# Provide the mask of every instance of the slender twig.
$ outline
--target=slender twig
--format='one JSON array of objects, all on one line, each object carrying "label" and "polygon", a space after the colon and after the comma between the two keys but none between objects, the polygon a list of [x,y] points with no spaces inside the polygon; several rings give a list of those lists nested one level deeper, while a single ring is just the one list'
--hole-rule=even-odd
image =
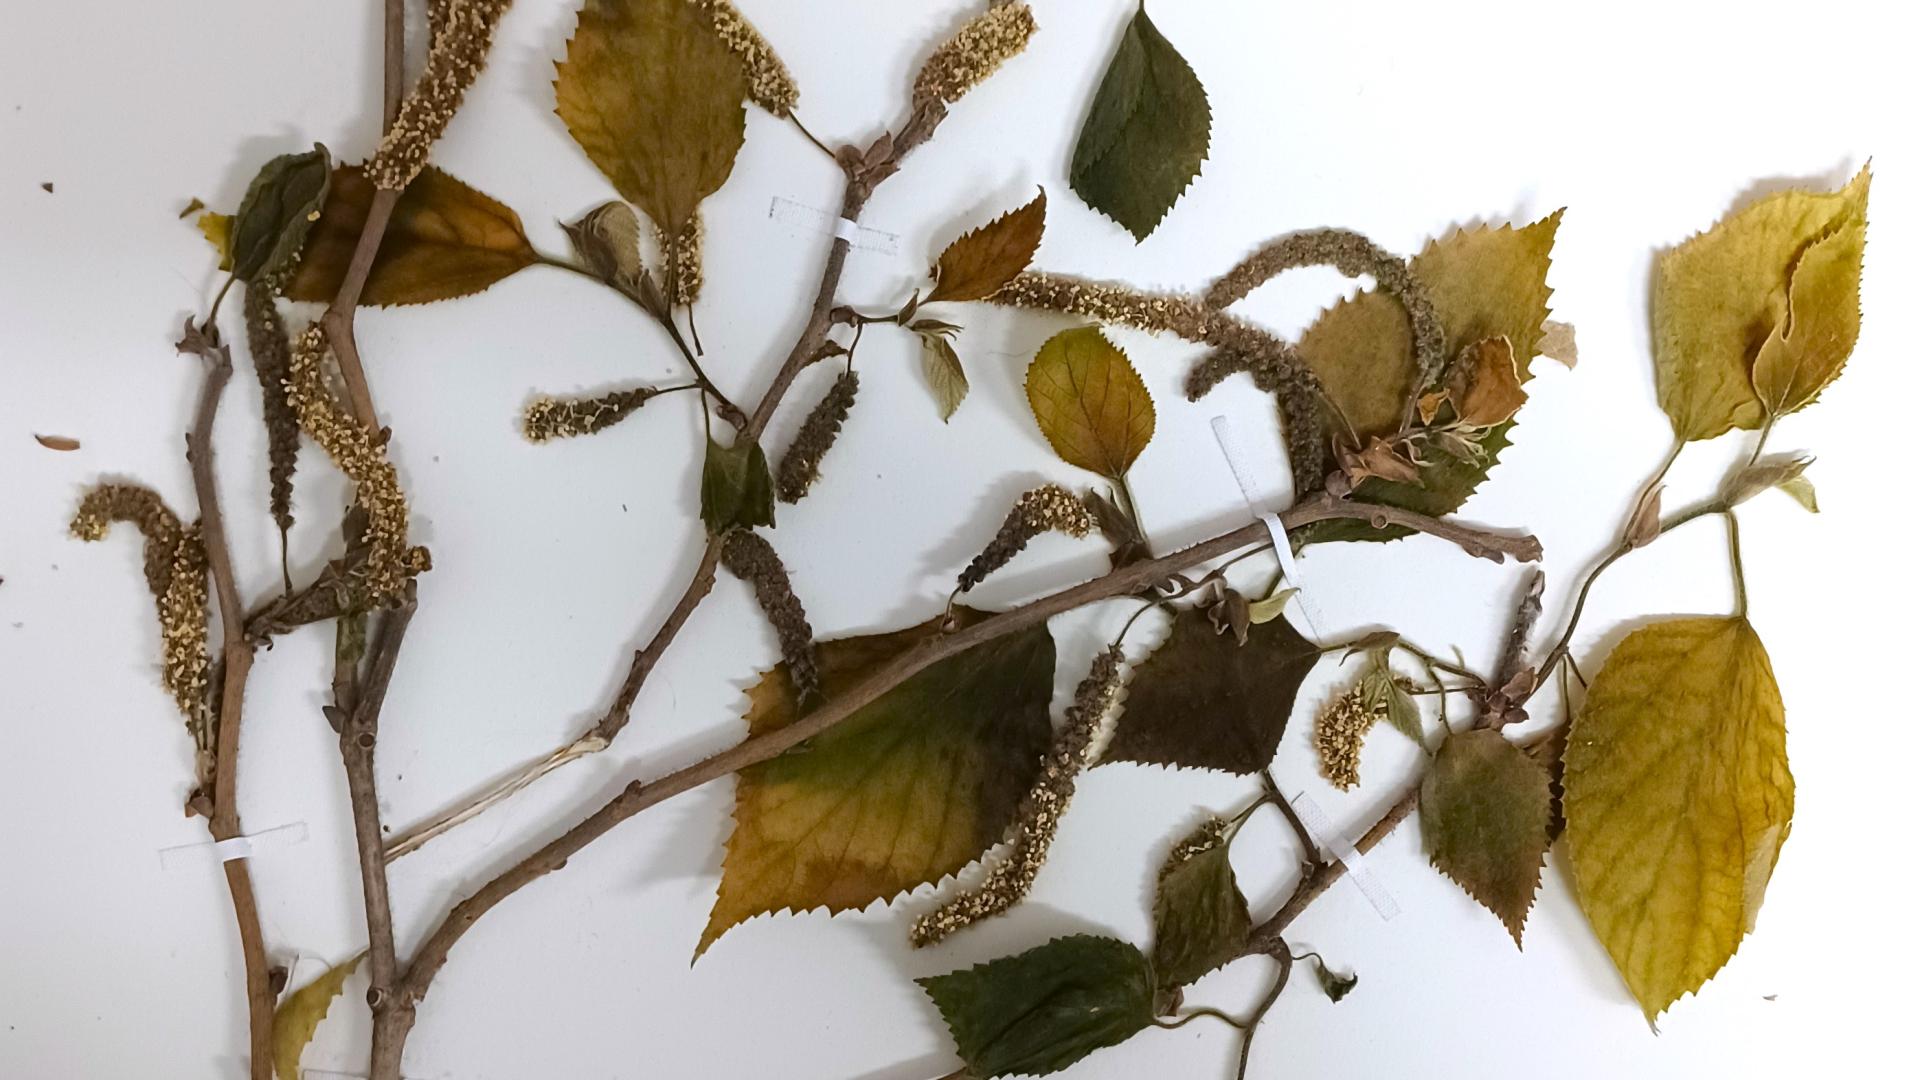
[{"label": "slender twig", "polygon": [[1268,801],[1275,805],[1292,829],[1301,846],[1301,862],[1309,875],[1323,864],[1318,844],[1296,810],[1281,791],[1270,767],[1261,772],[1262,785]]},{"label": "slender twig", "polygon": [[1243,1080],[1247,1077],[1252,1045],[1258,1026],[1277,1001],[1288,982],[1294,961],[1284,942],[1280,942],[1280,946],[1272,955],[1278,967],[1271,986],[1249,1019],[1242,1032],[1236,1075],[1237,1080]]}]

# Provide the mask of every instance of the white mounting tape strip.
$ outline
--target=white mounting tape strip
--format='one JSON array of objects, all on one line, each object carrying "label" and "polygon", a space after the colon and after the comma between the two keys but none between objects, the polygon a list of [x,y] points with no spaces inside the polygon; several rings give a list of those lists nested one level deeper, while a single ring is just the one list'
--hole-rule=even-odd
[{"label": "white mounting tape strip", "polygon": [[1255,496],[1256,483],[1251,469],[1233,433],[1229,417],[1217,415],[1211,419],[1211,426],[1221,451],[1249,509],[1267,527],[1284,579],[1302,590],[1296,598],[1309,629],[1318,635],[1318,613],[1305,593],[1300,569],[1282,523],[1276,513],[1259,509],[1261,500]]},{"label": "white mounting tape strip", "polygon": [[780,196],[774,196],[771,201],[769,219],[794,231],[828,235],[847,241],[851,248],[883,255],[897,255],[900,235],[856,223],[838,215]]},{"label": "white mounting tape strip", "polygon": [[1365,864],[1362,855],[1327,818],[1322,810],[1303,790],[1291,801],[1307,831],[1335,859],[1346,867],[1348,875],[1383,920],[1390,920],[1400,914],[1401,909],[1387,889]]},{"label": "white mounting tape strip", "polygon": [[308,826],[303,820],[227,840],[203,842],[161,849],[159,855],[164,868],[171,869],[191,863],[205,863],[208,859],[220,863],[274,853],[304,843],[308,838]]}]

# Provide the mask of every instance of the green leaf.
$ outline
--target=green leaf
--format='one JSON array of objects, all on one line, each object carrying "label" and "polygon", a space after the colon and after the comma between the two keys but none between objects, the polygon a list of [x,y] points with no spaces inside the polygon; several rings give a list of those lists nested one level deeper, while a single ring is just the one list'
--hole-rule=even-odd
[{"label": "green leaf", "polygon": [[684,234],[702,201],[726,182],[744,138],[747,80],[741,64],[698,5],[682,0],[585,0],[564,61],[557,65],[556,110],[578,144],[627,201],[636,205],[669,237]]},{"label": "green leaf", "polygon": [[1155,407],[1143,382],[1124,353],[1108,341],[1099,327],[1084,327],[1060,332],[1043,344],[1027,372],[1026,389],[1030,408],[1043,434],[1061,460],[1117,481],[1144,450],[1155,430]]},{"label": "green leaf", "polygon": [[1316,957],[1314,960],[1316,973],[1320,986],[1330,1000],[1335,1003],[1342,1001],[1358,985],[1357,973],[1338,973],[1331,970],[1324,962]]},{"label": "green leaf", "polygon": [[1142,5],[1126,27],[1095,96],[1076,146],[1070,169],[1071,187],[1090,205],[1128,229],[1138,241],[1147,238],[1197,175],[1208,153],[1211,115],[1205,90],[1187,62],[1153,25]]},{"label": "green leaf", "polygon": [[1454,733],[1441,745],[1420,788],[1420,817],[1425,846],[1434,866],[1500,919],[1518,946],[1538,886],[1547,848],[1550,799],[1548,769],[1494,730],[1480,729]]},{"label": "green leaf", "polygon": [[972,1076],[983,1079],[1006,1075],[1044,1075],[1063,1070],[1098,1049],[1119,1044],[1153,1023],[1155,983],[1150,962],[1134,945],[1107,937],[1077,935],[1060,938],[1025,952],[960,971],[917,980],[940,1011]]},{"label": "green leaf", "polygon": [[1390,646],[1370,649],[1369,667],[1361,682],[1366,707],[1382,712],[1392,727],[1424,749],[1427,745],[1422,716],[1416,703],[1395,677],[1389,661]]},{"label": "green leaf", "polygon": [[970,391],[968,380],[957,354],[943,333],[926,332],[920,334],[923,366],[943,421],[949,420]]},{"label": "green leaf", "polygon": [[332,968],[301,989],[289,995],[275,1010],[272,1035],[274,1073],[280,1080],[301,1080],[300,1058],[334,1001],[341,993],[345,982],[365,956],[363,952]]},{"label": "green leaf", "polygon": [[[371,305],[400,305],[432,302],[472,295],[539,261],[514,210],[430,165],[407,188],[397,201],[359,301]],[[336,168],[329,197],[285,292],[290,299],[305,301],[332,302],[355,251],[376,191],[359,166]]]},{"label": "green leaf", "polygon": [[743,438],[730,447],[723,446],[709,437],[702,473],[701,494],[701,517],[710,533],[717,535],[735,527],[772,526],[774,522],[773,482],[765,454],[757,442]]},{"label": "green leaf", "polygon": [[1789,190],[1764,198],[1658,258],[1653,294],[1654,369],[1660,402],[1681,439],[1709,439],[1733,428],[1752,429],[1761,425],[1769,405],[1754,388],[1762,385],[1777,412],[1790,412],[1806,404],[1839,370],[1853,346],[1859,326],[1858,291],[1870,173],[1864,168],[1842,191],[1829,193]]},{"label": "green leaf", "polygon": [[944,249],[933,271],[936,283],[925,302],[980,300],[992,295],[1030,264],[1044,231],[1046,197],[1043,189],[1031,202],[965,234]]},{"label": "green leaf", "polygon": [[1241,955],[1253,927],[1246,900],[1237,884],[1229,858],[1232,825],[1213,816],[1180,841],[1160,868],[1154,908],[1155,939],[1152,960],[1161,987],[1170,988],[1188,984]]},{"label": "green leaf", "polygon": [[1170,638],[1137,668],[1105,759],[1252,774],[1270,764],[1288,722],[1299,687],[1320,657],[1319,648],[1301,636],[1284,617],[1250,626],[1246,645],[1237,644],[1232,635],[1217,634],[1203,611],[1187,607],[1174,616]]},{"label": "green leaf", "polygon": [[1784,710],[1765,648],[1744,617],[1671,619],[1635,630],[1609,655],[1572,724],[1564,760],[1565,845],[1581,905],[1650,1022],[1681,996],[1697,990],[1730,958],[1754,923],[1778,854],[1791,828],[1795,788],[1786,757]]},{"label": "green leaf", "polygon": [[[728,843],[718,898],[698,948],[702,951],[733,925],[763,913],[824,907],[831,912],[858,909],[959,871],[1004,837],[1053,737],[1050,716],[1055,657],[1052,638],[1042,625],[981,644],[923,670],[823,734],[770,761],[740,771],[736,788],[735,831]],[[896,656],[943,633],[944,615],[903,631],[822,642],[817,651],[823,699],[832,699]],[[784,728],[801,716],[783,663],[752,688],[746,718],[753,736]],[[982,616],[962,607],[957,614],[964,626]]]},{"label": "green leaf", "polygon": [[331,159],[325,147],[317,143],[312,151],[278,156],[264,164],[251,183],[231,224],[230,255],[234,276],[249,283],[283,268],[299,253],[328,196]]}]

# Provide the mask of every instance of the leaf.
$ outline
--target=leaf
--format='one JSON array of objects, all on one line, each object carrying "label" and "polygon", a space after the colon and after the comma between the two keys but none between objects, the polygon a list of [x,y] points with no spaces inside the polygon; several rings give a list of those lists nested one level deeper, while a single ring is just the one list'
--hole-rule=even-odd
[{"label": "leaf", "polygon": [[301,989],[291,994],[279,1005],[274,1014],[272,1034],[274,1071],[279,1080],[299,1080],[302,1074],[299,1064],[301,1055],[342,990],[345,982],[365,956],[363,952],[332,968]]},{"label": "leaf", "polygon": [[1449,381],[1449,398],[1461,423],[1475,427],[1491,427],[1509,420],[1526,401],[1526,393],[1521,385],[1511,340],[1502,335],[1479,341],[1468,346],[1453,364]]},{"label": "leaf", "polygon": [[[1708,439],[1734,428],[1752,429],[1761,425],[1766,409],[1754,386],[1761,379],[1786,412],[1803,404],[1840,370],[1857,332],[1859,257],[1871,174],[1864,168],[1843,190],[1828,194],[1793,189],[1764,198],[1659,257],[1655,274],[1652,315],[1655,373],[1660,402],[1681,439]],[[1777,329],[1782,339],[1761,376],[1755,361]],[[1806,320],[1806,334],[1789,333],[1796,305]],[[1808,277],[1798,290],[1791,287],[1804,263]]]},{"label": "leaf", "polygon": [[1187,62],[1153,25],[1142,4],[1126,27],[1095,96],[1077,142],[1070,168],[1071,187],[1091,206],[1127,228],[1139,242],[1147,238],[1200,171],[1209,149],[1211,114],[1205,90]]},{"label": "leaf", "polygon": [[959,237],[943,251],[933,272],[937,283],[925,302],[982,300],[992,295],[1029,265],[1043,235],[1046,201],[1044,189],[1027,204]]},{"label": "leaf", "polygon": [[630,205],[612,199],[590,211],[576,222],[562,226],[576,252],[588,269],[604,281],[616,283],[637,282],[643,270],[639,248],[640,226],[638,216]]},{"label": "leaf", "polygon": [[[386,305],[427,303],[475,294],[538,261],[516,212],[431,165],[405,189],[397,202],[361,297],[361,304]],[[353,256],[375,192],[359,166],[336,168],[330,195],[285,293],[292,300],[322,302],[333,300]]]},{"label": "leaf", "polygon": [[231,259],[235,276],[246,283],[280,270],[299,253],[328,196],[331,159],[325,147],[317,144],[311,152],[277,156],[265,164],[250,184],[231,225]]},{"label": "leaf", "polygon": [[1160,987],[1178,987],[1194,981],[1241,955],[1253,927],[1246,899],[1237,884],[1229,858],[1231,826],[1221,818],[1209,818],[1176,845],[1160,869],[1154,909],[1155,936],[1152,962]]},{"label": "leaf", "polygon": [[1064,1069],[1096,1050],[1118,1044],[1154,1023],[1154,973],[1147,958],[1134,945],[1108,937],[1076,935],[1057,939],[1022,953],[945,975],[917,980],[941,1013],[972,1076],[986,1078],[1008,1075],[1045,1075]]},{"label": "leaf", "polygon": [[743,438],[730,447],[723,447],[709,436],[702,473],[701,492],[701,517],[710,533],[718,535],[734,527],[772,526],[774,522],[773,483],[765,455],[758,442]]},{"label": "leaf", "polygon": [[1393,728],[1424,749],[1427,745],[1422,716],[1416,703],[1395,677],[1389,662],[1390,647],[1376,647],[1370,651],[1368,671],[1362,676],[1361,685],[1363,701],[1367,708],[1383,714]]},{"label": "leaf", "polygon": [[556,109],[572,136],[625,200],[639,207],[667,236],[684,234],[701,202],[726,182],[744,138],[747,85],[743,68],[698,5],[681,0],[586,0],[555,81]]},{"label": "leaf", "polygon": [[1574,369],[1579,361],[1575,327],[1569,323],[1549,319],[1543,325],[1543,336],[1537,347],[1540,355],[1561,363],[1570,370]]},{"label": "leaf", "polygon": [[1026,387],[1030,408],[1043,434],[1061,460],[1118,481],[1150,441],[1155,429],[1155,408],[1143,382],[1123,352],[1108,341],[1098,327],[1084,327],[1060,332],[1043,344],[1027,372]]},{"label": "leaf", "polygon": [[1276,588],[1266,599],[1252,602],[1249,606],[1249,620],[1256,625],[1265,623],[1280,617],[1283,613],[1286,605],[1300,590],[1296,587],[1282,587],[1276,581]]},{"label": "leaf", "polygon": [[1762,492],[1801,480],[1803,472],[1814,460],[1811,456],[1803,454],[1769,456],[1744,467],[1729,478],[1722,490],[1721,500],[1729,506],[1741,505]]},{"label": "leaf", "polygon": [[1350,482],[1356,486],[1370,478],[1377,477],[1402,483],[1418,484],[1420,476],[1418,467],[1385,439],[1376,436],[1370,438],[1368,447],[1358,452],[1342,447],[1339,453],[1340,463]]},{"label": "leaf", "polygon": [[1335,973],[1324,962],[1315,957],[1315,967],[1319,984],[1331,1002],[1338,1003],[1348,996],[1357,985],[1358,979],[1356,973]]},{"label": "leaf", "polygon": [[1795,791],[1786,756],[1784,710],[1765,648],[1744,618],[1709,617],[1668,620],[1633,631],[1607,658],[1572,725],[1564,761],[1566,847],[1580,904],[1650,1022],[1681,996],[1696,990],[1730,958],[1754,923],[1775,859],[1790,830]]},{"label": "leaf", "polygon": [[943,421],[948,421],[968,394],[969,383],[958,356],[944,334],[936,332],[924,332],[919,334],[922,346],[923,366]]},{"label": "leaf", "polygon": [[1320,656],[1319,648],[1302,637],[1284,617],[1250,627],[1247,643],[1239,646],[1231,636],[1216,635],[1203,611],[1188,607],[1174,616],[1170,637],[1136,671],[1105,759],[1252,774],[1269,765],[1287,725],[1299,687]]},{"label": "leaf", "polygon": [[33,437],[39,445],[50,450],[64,452],[76,451],[82,447],[80,441],[69,436],[51,435],[45,435],[36,433]]},{"label": "leaf", "polygon": [[220,257],[219,269],[223,271],[233,270],[232,239],[233,216],[211,212],[199,214],[195,222],[198,229]]},{"label": "leaf", "polygon": [[1549,779],[1547,769],[1496,731],[1483,729],[1454,733],[1442,744],[1421,784],[1419,805],[1423,839],[1434,866],[1500,919],[1519,947],[1526,919],[1536,894],[1548,845]]},{"label": "leaf", "polygon": [[1810,513],[1819,513],[1816,491],[1813,484],[1803,476],[1794,476],[1780,481],[1776,486],[1791,497]]},{"label": "leaf", "polygon": [[[740,771],[736,792],[735,831],[728,843],[719,894],[698,949],[702,952],[726,930],[751,917],[784,909],[855,910],[957,872],[1003,838],[1050,742],[1055,646],[1044,625],[981,644],[920,672],[823,734],[770,761]],[[942,632],[943,615],[902,631],[822,642],[816,650],[824,699],[830,700],[891,659]],[[751,689],[746,717],[753,736],[787,727],[799,714],[782,664]],[[980,616],[959,608],[963,624]]]}]

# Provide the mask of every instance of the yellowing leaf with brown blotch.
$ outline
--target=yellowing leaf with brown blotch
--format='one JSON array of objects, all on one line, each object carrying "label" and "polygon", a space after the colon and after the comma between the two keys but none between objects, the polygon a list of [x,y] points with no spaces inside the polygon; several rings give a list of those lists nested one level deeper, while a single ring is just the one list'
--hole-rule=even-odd
[{"label": "yellowing leaf with brown blotch", "polygon": [[[861,908],[957,872],[1003,838],[1050,745],[1055,646],[1044,624],[987,642],[928,667],[826,732],[737,776],[735,829],[727,847],[718,897],[695,956],[733,926],[755,916],[787,909],[837,912]],[[938,617],[902,631],[822,642],[817,649],[823,699],[830,700],[886,661],[943,632]],[[797,718],[792,686],[781,664],[751,689],[746,719],[754,736],[781,729]],[[960,608],[962,626],[981,616]]]},{"label": "yellowing leaf with brown blotch", "polygon": [[[514,210],[430,165],[406,189],[397,202],[361,295],[361,303],[386,306],[433,302],[474,294],[539,261]],[[284,294],[293,300],[332,302],[349,265],[374,197],[374,188],[358,166],[336,168],[328,197]]]},{"label": "yellowing leaf with brown blotch", "polygon": [[1044,343],[1027,371],[1026,388],[1031,411],[1056,454],[1064,461],[1115,480],[1123,476],[1151,439],[1155,428],[1154,405],[1143,382],[1123,352],[1109,342],[1097,326],[1062,331]]},{"label": "yellowing leaf with brown blotch", "polygon": [[1754,360],[1753,382],[1756,393],[1772,415],[1788,415],[1808,405],[1838,375],[1855,346],[1861,327],[1860,285],[1865,243],[1866,223],[1863,204],[1860,214],[1850,215],[1828,235],[1806,249],[1789,276],[1787,315],[1776,325]]},{"label": "yellowing leaf with brown blotch", "polygon": [[1503,335],[1469,344],[1454,362],[1449,375],[1449,397],[1461,422],[1473,427],[1490,427],[1509,420],[1526,401],[1526,393],[1521,384],[1512,342]]},{"label": "yellowing leaf with brown blotch", "polygon": [[1678,435],[1687,440],[1711,438],[1734,428],[1756,429],[1765,418],[1765,405],[1756,393],[1756,359],[1777,329],[1787,338],[1792,283],[1803,263],[1809,273],[1798,298],[1808,329],[1794,336],[1786,353],[1769,361],[1765,384],[1783,404],[1799,397],[1798,408],[1838,372],[1858,331],[1858,277],[1870,176],[1865,168],[1839,192],[1784,191],[1760,200],[1658,258],[1652,312],[1655,372],[1659,398]]},{"label": "yellowing leaf with brown blotch", "polygon": [[1791,827],[1795,788],[1786,757],[1784,710],[1765,648],[1744,617],[1674,619],[1640,628],[1617,646],[1593,681],[1570,731],[1564,762],[1565,837],[1579,902],[1650,1022],[1681,996],[1697,990],[1726,963],[1753,925],[1780,848]]},{"label": "yellowing leaf with brown blotch", "polygon": [[618,192],[671,237],[684,234],[701,202],[726,182],[744,138],[747,85],[744,69],[697,4],[681,0],[586,0],[555,81],[556,110],[575,140]]},{"label": "yellowing leaf with brown blotch", "polygon": [[1029,265],[1043,235],[1046,201],[1044,189],[1027,204],[959,237],[942,252],[934,269],[936,283],[926,302],[981,300],[992,295]]},{"label": "yellowing leaf with brown blotch", "polygon": [[290,994],[274,1012],[272,1037],[274,1073],[280,1080],[300,1080],[302,1073],[299,1065],[300,1057],[343,988],[345,982],[365,956],[364,952],[332,968],[301,989]]},{"label": "yellowing leaf with brown blotch", "polygon": [[1547,847],[1550,810],[1549,773],[1543,765],[1495,731],[1482,729],[1451,734],[1437,753],[1421,785],[1419,806],[1423,839],[1433,865],[1494,914],[1520,946],[1525,922],[1538,887]]}]

